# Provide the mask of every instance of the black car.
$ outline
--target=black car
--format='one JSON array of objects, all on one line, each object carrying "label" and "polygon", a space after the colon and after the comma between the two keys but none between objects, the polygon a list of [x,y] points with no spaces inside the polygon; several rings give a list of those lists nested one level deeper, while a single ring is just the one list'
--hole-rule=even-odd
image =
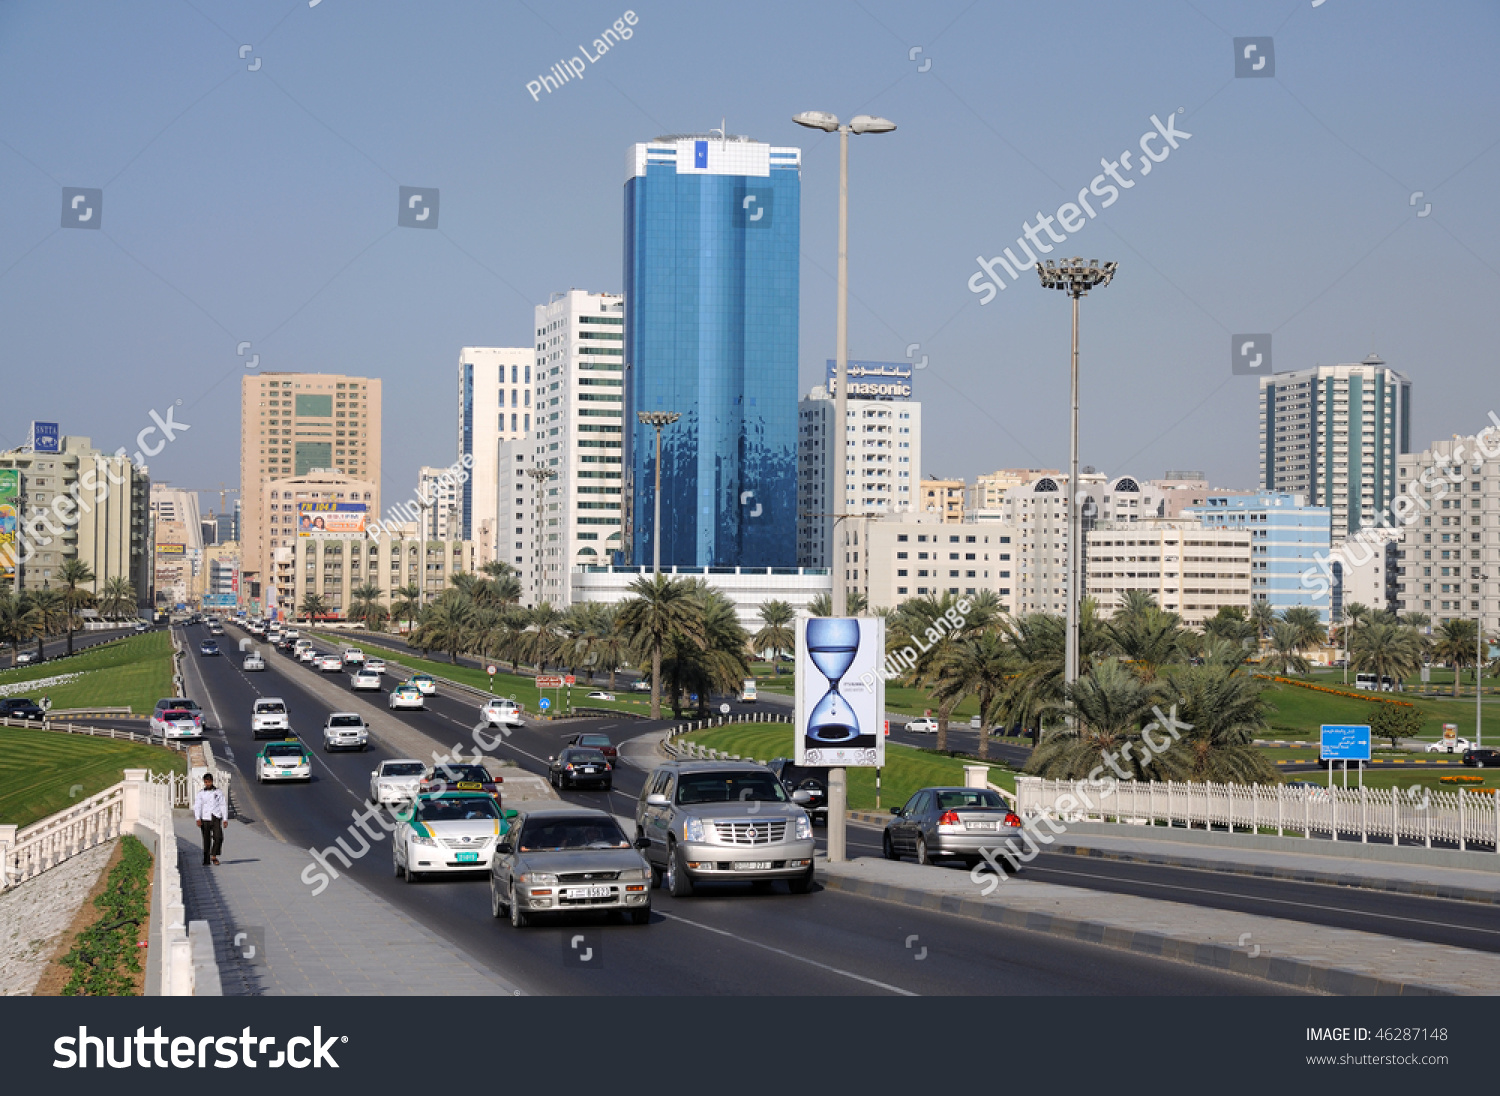
[{"label": "black car", "polygon": [[5,698],[0,700],[0,717],[13,719],[41,721],[45,719],[45,711],[32,700],[28,698]]},{"label": "black car", "polygon": [[553,786],[560,789],[593,786],[608,791],[612,788],[612,764],[599,749],[591,747],[571,746],[565,748],[556,756],[549,759],[549,779]]},{"label": "black car", "polygon": [[1472,748],[1465,751],[1462,758],[1462,762],[1464,766],[1481,768],[1490,767],[1500,767],[1500,750],[1488,748]]},{"label": "black car", "polygon": [[220,656],[220,651],[216,642],[209,640],[200,644],[200,656]]},{"label": "black car", "polygon": [[826,825],[828,801],[828,771],[826,767],[800,766],[785,758],[777,758],[770,761],[767,766],[777,777],[793,800],[804,808],[814,824],[821,822]]},{"label": "black car", "polygon": [[422,777],[419,786],[419,794],[437,794],[451,792],[483,791],[495,799],[498,807],[501,800],[501,790],[499,786],[503,782],[503,778],[492,775],[483,764],[452,762],[444,762],[435,765]]}]

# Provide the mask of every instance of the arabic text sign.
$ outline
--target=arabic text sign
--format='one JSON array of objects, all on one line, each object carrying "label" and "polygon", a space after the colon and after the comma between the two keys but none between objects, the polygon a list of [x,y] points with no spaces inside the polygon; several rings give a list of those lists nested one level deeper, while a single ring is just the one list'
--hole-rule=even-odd
[{"label": "arabic text sign", "polygon": [[[854,398],[897,400],[908,400],[912,395],[913,367],[911,363],[855,362],[849,360],[847,367],[849,382],[849,395]],[[827,377],[826,386],[831,396],[836,394],[836,362],[830,359],[827,363]]]},{"label": "arabic text sign", "polygon": [[1321,755],[1324,760],[1371,760],[1371,730],[1369,725],[1322,725],[1321,730]]},{"label": "arabic text sign", "polygon": [[535,684],[538,689],[555,688],[562,688],[564,683],[562,676],[548,675],[540,675],[535,678]]}]

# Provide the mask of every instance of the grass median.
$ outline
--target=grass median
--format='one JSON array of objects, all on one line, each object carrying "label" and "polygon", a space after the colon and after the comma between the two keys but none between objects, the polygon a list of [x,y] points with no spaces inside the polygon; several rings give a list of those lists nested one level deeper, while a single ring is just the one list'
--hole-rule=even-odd
[{"label": "grass median", "polygon": [[[131,636],[89,648],[74,655],[54,658],[42,663],[0,672],[0,686],[8,696],[48,697],[55,709],[128,706],[135,714],[150,714],[159,698],[173,696],[172,646],[169,634],[164,630]],[[36,686],[30,689],[23,687],[34,682]]]},{"label": "grass median", "polygon": [[[850,809],[883,811],[902,804],[922,787],[964,785],[964,761],[895,743],[886,742],[886,764],[881,770],[880,804],[876,805],[875,770],[868,768],[849,768],[848,773]],[[685,740],[727,753],[765,761],[779,757],[792,757],[792,725],[785,723],[767,724],[733,724],[684,736]],[[988,779],[998,786],[1014,791],[1014,773],[992,766]]]},{"label": "grass median", "polygon": [[25,827],[120,782],[125,768],[144,768],[159,772],[186,772],[184,755],[163,747],[36,729],[0,727],[0,822]]}]

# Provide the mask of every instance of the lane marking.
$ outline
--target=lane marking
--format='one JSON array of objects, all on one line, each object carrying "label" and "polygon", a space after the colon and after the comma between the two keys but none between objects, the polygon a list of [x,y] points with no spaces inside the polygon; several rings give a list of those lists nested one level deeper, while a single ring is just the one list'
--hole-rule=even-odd
[{"label": "lane marking", "polygon": [[677,921],[781,956],[897,995],[918,998],[918,993],[805,957],[783,949],[744,937],[732,932],[714,927],[663,911],[658,908],[654,910],[666,919]]}]

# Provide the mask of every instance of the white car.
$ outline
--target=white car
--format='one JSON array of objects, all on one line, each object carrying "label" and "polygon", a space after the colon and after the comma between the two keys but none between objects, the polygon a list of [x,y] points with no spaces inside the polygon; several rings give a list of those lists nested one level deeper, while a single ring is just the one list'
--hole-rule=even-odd
[{"label": "white car", "polygon": [[371,774],[369,803],[379,806],[399,806],[412,802],[418,796],[421,777],[426,772],[423,761],[407,758],[383,760]]},{"label": "white car", "polygon": [[357,665],[362,665],[365,661],[365,656],[362,650],[352,647],[343,649],[342,658],[343,662],[346,666]]},{"label": "white car", "polygon": [[351,688],[356,691],[380,691],[382,687],[382,676],[364,667],[354,673],[351,680]]},{"label": "white car", "polygon": [[259,783],[277,780],[290,780],[311,781],[311,757],[304,745],[297,738],[268,743],[258,754],[256,761],[256,775]]},{"label": "white car", "polygon": [[319,656],[316,650],[310,646],[297,648],[296,654],[299,661],[303,663],[314,664]]},{"label": "white car", "polygon": [[516,701],[507,699],[490,700],[480,708],[480,715],[488,726],[524,726],[521,707]]},{"label": "white car", "polygon": [[1468,740],[1461,738],[1449,740],[1440,740],[1431,744],[1426,747],[1426,752],[1439,753],[1462,753],[1470,749],[1471,745]]},{"label": "white car", "polygon": [[252,652],[243,659],[242,668],[245,672],[260,671],[264,671],[266,667],[265,661],[259,653]]},{"label": "white car", "polygon": [[252,736],[257,739],[264,737],[275,737],[284,738],[291,734],[288,711],[283,699],[272,697],[263,697],[255,700],[252,707],[251,722]]},{"label": "white car", "polygon": [[161,735],[164,741],[184,740],[202,737],[203,730],[200,716],[190,710],[181,708],[171,708],[156,711],[151,718],[150,726],[153,733]]},{"label": "white car", "polygon": [[289,629],[282,632],[282,638],[285,639],[297,640],[300,636],[300,632],[294,629]]},{"label": "white car", "polygon": [[384,675],[386,667],[384,660],[378,657],[367,657],[364,662],[364,668],[379,675]]},{"label": "white car", "polygon": [[335,749],[357,749],[363,751],[368,746],[368,728],[361,716],[357,713],[349,712],[333,712],[329,716],[323,730],[323,742],[325,751],[330,752]]},{"label": "white car", "polygon": [[414,686],[407,684],[401,684],[392,689],[388,695],[388,709],[393,710],[422,710],[426,706],[421,692]]},{"label": "white car", "polygon": [[920,717],[907,723],[904,729],[910,733],[935,734],[938,729],[937,720],[930,717]]},{"label": "white car", "polygon": [[415,882],[422,874],[488,871],[502,830],[508,827],[494,798],[482,792],[447,792],[440,795],[422,795],[416,800],[404,825],[400,825],[393,835],[393,865],[396,875],[403,875],[408,883]]},{"label": "white car", "polygon": [[339,655],[335,654],[325,654],[318,656],[315,664],[316,668],[323,672],[340,672],[343,668],[343,663]]},{"label": "white car", "polygon": [[436,682],[429,674],[419,673],[411,676],[406,683],[414,686],[424,695],[431,695],[436,693]]},{"label": "white car", "polygon": [[14,666],[19,666],[32,664],[37,661],[37,656],[35,652],[29,651],[23,651],[16,654],[14,662]]},{"label": "white car", "polygon": [[616,700],[615,694],[603,691],[596,691],[587,694],[587,699],[610,701]]}]

